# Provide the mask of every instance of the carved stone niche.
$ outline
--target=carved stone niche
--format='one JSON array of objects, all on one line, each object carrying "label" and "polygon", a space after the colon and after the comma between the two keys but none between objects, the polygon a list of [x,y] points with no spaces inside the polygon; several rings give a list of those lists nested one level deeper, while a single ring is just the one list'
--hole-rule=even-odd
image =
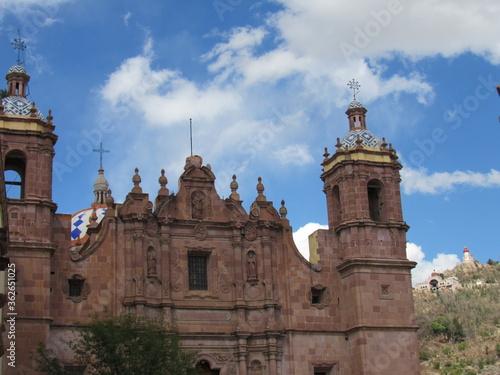
[{"label": "carved stone niche", "polygon": [[307,296],[312,305],[319,309],[322,309],[328,306],[332,299],[331,295],[327,288],[328,287],[318,284],[313,286]]},{"label": "carved stone niche", "polygon": [[71,300],[76,303],[80,302],[86,299],[89,294],[91,289],[89,284],[86,283],[86,279],[79,274],[75,274],[64,283],[62,288],[65,295],[66,293],[66,298]]},{"label": "carved stone niche", "polygon": [[257,263],[256,254],[253,250],[251,250],[247,252],[246,258],[246,262],[247,280],[251,285],[257,285],[258,283]]}]

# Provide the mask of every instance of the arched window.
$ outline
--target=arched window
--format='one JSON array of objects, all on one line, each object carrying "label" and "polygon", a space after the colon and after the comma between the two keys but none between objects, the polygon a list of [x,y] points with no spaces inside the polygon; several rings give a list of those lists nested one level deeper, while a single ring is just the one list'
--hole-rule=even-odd
[{"label": "arched window", "polygon": [[372,180],[368,182],[367,190],[368,196],[369,212],[371,220],[379,222],[384,220],[385,216],[385,209],[383,195],[383,184],[378,180]]},{"label": "arched window", "polygon": [[16,199],[23,199],[25,194],[24,188],[26,164],[26,159],[24,154],[19,151],[12,151],[7,154],[5,158],[4,177],[6,194],[7,198]]}]

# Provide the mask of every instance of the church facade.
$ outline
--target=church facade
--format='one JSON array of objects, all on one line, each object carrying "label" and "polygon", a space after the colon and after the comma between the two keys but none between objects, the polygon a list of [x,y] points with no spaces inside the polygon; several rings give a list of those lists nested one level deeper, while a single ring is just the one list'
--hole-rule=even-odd
[{"label": "church facade", "polygon": [[[332,155],[325,150],[322,175],[329,223],[329,230],[320,230],[311,235],[311,262],[303,258],[295,247],[284,201],[277,206],[266,199],[264,184],[259,176],[255,199],[247,211],[240,200],[236,175],[228,188],[232,191],[230,197],[222,200],[215,189],[215,174],[199,155],[188,157],[175,194],[170,193],[164,171],[159,172],[159,191],[152,196],[142,190],[139,170],[130,176],[130,191],[123,203],[115,203],[101,167],[95,185],[95,199],[91,207],[74,215],[57,213],[52,197],[52,162],[57,138],[51,114],[44,117],[26,97],[26,87],[29,77],[24,67],[16,65],[7,74],[8,96],[0,102],[0,147],[4,170],[19,177],[15,180],[5,177],[4,185],[17,193],[4,201],[8,221],[7,258],[16,270],[16,367],[9,366],[9,360],[3,355],[4,374],[35,374],[30,353],[41,342],[49,346],[69,368],[75,364],[63,341],[71,332],[75,321],[86,322],[90,313],[108,312],[114,315],[126,312],[170,322],[179,330],[183,347],[199,351],[199,362],[208,374],[237,375],[332,375],[419,374],[418,352],[410,273],[415,264],[407,259],[405,250],[407,225],[403,220],[399,185],[401,165],[394,149],[366,129],[366,108],[354,99],[347,110],[349,130]],[[4,306],[4,323],[9,316]],[[9,343],[4,333],[4,348]]]}]

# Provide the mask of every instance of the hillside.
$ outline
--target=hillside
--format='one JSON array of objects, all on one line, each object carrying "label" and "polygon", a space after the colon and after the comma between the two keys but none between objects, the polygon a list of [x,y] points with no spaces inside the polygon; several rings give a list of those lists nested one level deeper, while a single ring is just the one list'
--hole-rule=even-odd
[{"label": "hillside", "polygon": [[454,292],[448,290],[428,292],[414,292],[416,316],[417,323],[420,327],[418,332],[422,370],[422,375],[432,374],[469,375],[479,374],[488,375],[500,375],[500,264],[494,262],[485,265],[476,261],[469,263],[461,263],[453,270],[445,272],[445,277],[456,276],[464,288]]}]

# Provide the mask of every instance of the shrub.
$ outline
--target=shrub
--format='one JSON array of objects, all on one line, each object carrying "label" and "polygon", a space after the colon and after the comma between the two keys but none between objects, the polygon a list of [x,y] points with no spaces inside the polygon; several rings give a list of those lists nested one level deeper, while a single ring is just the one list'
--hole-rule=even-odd
[{"label": "shrub", "polygon": [[441,369],[440,368],[440,363],[439,361],[436,361],[432,362],[432,367],[437,370]]},{"label": "shrub", "polygon": [[461,343],[459,344],[458,345],[458,350],[463,351],[466,349],[467,345],[466,343]]}]

